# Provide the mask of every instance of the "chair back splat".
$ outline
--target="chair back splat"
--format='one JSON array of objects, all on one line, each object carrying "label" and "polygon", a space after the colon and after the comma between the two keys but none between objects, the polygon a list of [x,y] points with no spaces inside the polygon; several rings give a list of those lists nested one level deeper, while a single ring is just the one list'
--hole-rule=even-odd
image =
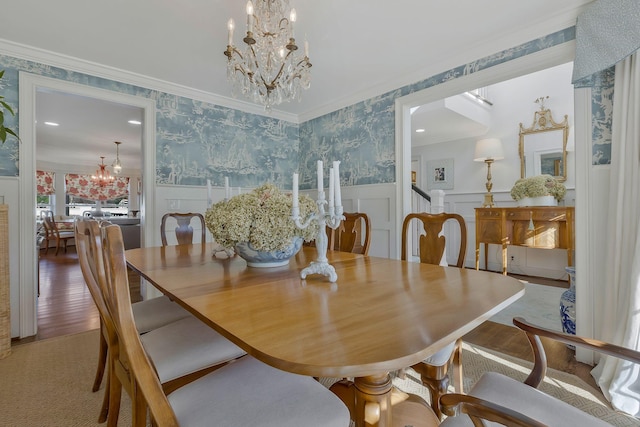
[{"label": "chair back splat", "polygon": [[343,213],[345,218],[335,230],[327,226],[328,241],[328,247],[332,250],[362,254],[367,255],[368,253],[371,240],[371,225],[368,215],[364,213],[356,212],[354,213]]},{"label": "chair back splat", "polygon": [[411,221],[415,219],[421,223],[425,234],[420,234],[418,246],[420,261],[424,263],[439,265],[442,258],[445,252],[446,240],[445,236],[441,235],[446,221],[451,220],[458,221],[460,232],[460,246],[457,261],[454,266],[461,268],[464,266],[464,260],[466,252],[467,233],[465,220],[459,214],[451,213],[440,213],[436,214],[424,213],[410,213],[405,219],[403,223],[402,234],[402,241],[401,260],[407,260],[409,255],[408,250],[410,226]]},{"label": "chair back splat", "polygon": [[168,219],[173,218],[177,222],[177,226],[175,229],[175,233],[178,245],[195,243],[193,241],[194,230],[191,223],[194,218],[200,221],[201,233],[201,243],[204,243],[206,239],[206,226],[204,216],[199,213],[184,213],[170,212],[163,215],[161,222],[161,240],[163,246],[167,246],[166,228]]}]

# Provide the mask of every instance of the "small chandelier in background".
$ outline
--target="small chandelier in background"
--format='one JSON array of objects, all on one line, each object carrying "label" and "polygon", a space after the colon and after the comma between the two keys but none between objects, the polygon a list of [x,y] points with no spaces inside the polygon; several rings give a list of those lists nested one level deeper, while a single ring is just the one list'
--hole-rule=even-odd
[{"label": "small chandelier in background", "polygon": [[114,174],[118,175],[122,172],[122,167],[121,162],[119,158],[119,145],[122,143],[118,141],[115,141],[116,147],[116,158],[112,165],[113,171]]},{"label": "small chandelier in background", "polygon": [[294,99],[300,100],[302,90],[310,88],[310,64],[308,54],[308,42],[304,42],[304,53],[296,55],[298,49],[294,36],[294,24],[296,20],[296,10],[289,7],[289,0],[256,0],[255,8],[252,1],[248,1],[246,9],[247,15],[247,33],[243,40],[246,46],[242,52],[233,45],[233,33],[235,26],[233,19],[228,20],[228,45],[224,54],[228,57],[227,76],[232,88],[232,93],[234,97],[241,93],[252,100],[265,106],[265,110],[270,111],[272,106]]},{"label": "small chandelier in background", "polygon": [[91,177],[95,183],[102,187],[114,181],[114,177],[110,175],[104,163],[104,156],[101,156],[101,164],[98,165],[100,169],[97,169],[95,174]]}]

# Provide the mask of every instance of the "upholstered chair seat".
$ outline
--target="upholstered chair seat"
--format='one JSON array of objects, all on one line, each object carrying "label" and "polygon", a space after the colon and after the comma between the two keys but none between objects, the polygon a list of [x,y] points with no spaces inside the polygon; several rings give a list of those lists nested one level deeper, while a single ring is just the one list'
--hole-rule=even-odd
[{"label": "upholstered chair seat", "polygon": [[259,425],[263,427],[329,427],[334,426],[347,427],[350,422],[349,410],[336,396],[312,378],[285,372],[265,364],[250,356],[246,356],[221,368],[214,372],[168,395],[168,399],[181,426],[215,425],[219,427],[230,427]]},{"label": "upholstered chair seat", "polygon": [[547,357],[541,338],[550,339],[569,345],[583,347],[596,352],[629,361],[635,364],[640,364],[640,352],[592,338],[582,337],[536,326],[519,317],[514,317],[513,324],[525,332],[533,353],[533,367],[525,381],[521,382],[496,372],[485,372],[467,394],[443,394],[439,400],[440,407],[449,417],[440,424],[444,427],[507,425],[513,427],[580,426],[609,426],[609,424],[588,414],[573,406],[537,389],[544,379],[547,371]]},{"label": "upholstered chair seat", "polygon": [[[486,372],[472,388],[468,394],[516,411],[545,425],[552,426],[609,426],[611,425],[539,390],[516,380],[495,372]],[[454,417],[449,417],[441,423],[441,427],[461,427],[466,426],[473,427],[473,423],[468,416],[461,415]],[[497,426],[501,424],[486,422],[487,426]]]},{"label": "upholstered chair seat", "polygon": [[203,369],[208,366],[216,366],[247,354],[240,348],[195,317],[191,316],[141,335],[141,340],[146,351],[152,361],[161,383],[165,383]]},{"label": "upholstered chair seat", "polygon": [[138,332],[141,334],[145,333],[181,319],[192,316],[189,312],[176,303],[172,301],[166,296],[162,296],[137,302],[132,304],[132,308]]}]

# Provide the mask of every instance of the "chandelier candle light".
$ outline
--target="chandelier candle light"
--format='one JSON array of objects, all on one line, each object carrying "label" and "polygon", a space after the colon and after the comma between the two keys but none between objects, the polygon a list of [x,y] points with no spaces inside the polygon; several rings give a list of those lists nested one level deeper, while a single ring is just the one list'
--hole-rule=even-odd
[{"label": "chandelier candle light", "polygon": [[297,18],[296,9],[290,8],[288,0],[256,0],[255,7],[253,1],[248,1],[246,8],[247,18],[247,31],[243,41],[246,45],[242,52],[233,45],[233,33],[236,26],[232,18],[228,22],[228,44],[224,54],[228,57],[227,70],[227,78],[230,83],[234,97],[239,93],[265,106],[265,110],[270,111],[272,106],[294,99],[300,100],[302,90],[310,88],[310,64],[308,42],[304,41],[304,55],[296,55],[298,49],[294,35],[294,24]]},{"label": "chandelier candle light", "polygon": [[[311,214],[305,219],[301,218],[298,199],[298,174],[294,172],[293,177],[292,196],[293,200],[292,207],[292,214],[291,218],[299,229],[303,229],[308,227],[312,220],[317,219],[319,228],[318,235],[316,239],[317,259],[301,271],[301,278],[304,279],[310,274],[321,274],[329,277],[330,282],[337,282],[337,274],[334,267],[328,263],[327,255],[328,240],[326,228],[328,226],[335,230],[344,218],[343,213],[343,208],[341,202],[341,193],[339,175],[339,161],[334,161],[333,166],[329,170],[329,201],[325,200],[325,193],[323,185],[323,162],[318,159],[317,166],[318,194],[317,203],[318,213]],[[328,213],[326,213],[325,207],[328,203]]]},{"label": "chandelier candle light", "polygon": [[101,156],[101,164],[98,165],[99,169],[96,170],[96,174],[92,175],[92,179],[101,187],[102,187],[114,181],[114,177],[110,175],[104,163],[104,156]]}]

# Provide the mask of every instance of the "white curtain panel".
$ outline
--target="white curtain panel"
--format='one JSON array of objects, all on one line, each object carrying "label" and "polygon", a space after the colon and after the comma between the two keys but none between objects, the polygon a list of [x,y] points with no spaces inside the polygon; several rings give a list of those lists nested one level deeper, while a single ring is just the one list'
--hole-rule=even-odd
[{"label": "white curtain panel", "polygon": [[[612,120],[612,153],[607,242],[609,256],[606,262],[607,283],[599,287],[600,295],[595,295],[596,301],[602,301],[601,317],[596,314],[596,322],[600,322],[603,340],[640,351],[640,73],[638,51],[615,65],[614,102]],[[640,366],[608,356],[601,358],[592,374],[615,409],[640,417]]]}]

